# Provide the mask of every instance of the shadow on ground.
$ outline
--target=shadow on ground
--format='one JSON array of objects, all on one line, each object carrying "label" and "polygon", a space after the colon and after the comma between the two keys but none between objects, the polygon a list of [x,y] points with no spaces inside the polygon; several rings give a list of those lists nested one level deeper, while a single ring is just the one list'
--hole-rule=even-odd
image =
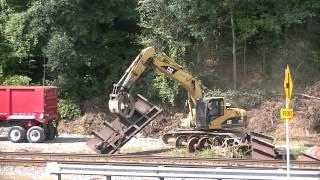
[{"label": "shadow on ground", "polygon": [[8,137],[0,137],[0,141],[8,141]]}]

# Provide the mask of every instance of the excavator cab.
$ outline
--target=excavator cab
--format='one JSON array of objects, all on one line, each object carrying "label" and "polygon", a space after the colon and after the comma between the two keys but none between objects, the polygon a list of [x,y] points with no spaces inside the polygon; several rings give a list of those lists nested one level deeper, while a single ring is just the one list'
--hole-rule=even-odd
[{"label": "excavator cab", "polygon": [[201,99],[197,101],[196,120],[196,128],[199,130],[208,130],[210,122],[215,120],[215,119],[224,115],[224,98],[220,97],[213,97],[211,98]]}]

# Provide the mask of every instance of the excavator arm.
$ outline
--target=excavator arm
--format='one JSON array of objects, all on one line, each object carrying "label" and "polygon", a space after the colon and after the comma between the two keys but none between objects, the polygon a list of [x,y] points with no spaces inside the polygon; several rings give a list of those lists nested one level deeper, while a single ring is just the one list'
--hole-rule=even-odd
[{"label": "excavator arm", "polygon": [[131,117],[134,111],[134,101],[130,93],[130,91],[134,84],[148,67],[152,67],[160,72],[164,75],[167,76],[176,81],[186,89],[190,98],[192,102],[189,102],[189,109],[192,117],[192,119],[194,115],[193,110],[195,106],[197,99],[202,98],[202,92],[199,81],[194,78],[191,73],[178,64],[172,59],[163,53],[156,53],[155,48],[153,47],[144,48],[131,64],[119,81],[119,82],[114,85],[113,91],[110,95],[109,106],[109,110],[114,113],[116,113],[126,118]]}]

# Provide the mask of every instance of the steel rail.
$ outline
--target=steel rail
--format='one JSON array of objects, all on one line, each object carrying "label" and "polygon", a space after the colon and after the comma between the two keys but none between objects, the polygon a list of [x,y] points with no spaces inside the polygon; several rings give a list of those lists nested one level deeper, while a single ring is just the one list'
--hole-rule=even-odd
[{"label": "steel rail", "polygon": [[[78,165],[99,166],[124,166],[128,167],[128,166],[132,167],[136,166],[145,167],[170,167],[175,168],[173,167],[180,168],[215,168],[232,169],[236,169],[243,168],[253,170],[282,170],[286,169],[283,167],[277,168],[279,167],[272,167],[254,166],[256,165],[248,166],[233,166],[221,165],[223,166],[215,165],[208,165],[186,164],[156,164],[142,163],[120,162],[107,162],[85,161],[55,161],[39,160],[35,160],[27,159],[29,160],[13,159],[2,159],[0,162],[0,167],[2,166],[19,167],[42,167],[42,168],[46,167],[48,163],[57,163],[67,165]],[[290,168],[293,170],[314,171],[316,171],[320,169],[308,168]]]},{"label": "steel rail", "polygon": [[[230,168],[235,167],[258,168],[285,168],[286,166],[285,161],[273,160],[267,160],[237,159],[224,159],[206,158],[184,157],[161,156],[139,155],[112,155],[90,154],[68,154],[46,153],[4,152],[0,152],[0,165],[4,166],[12,164],[24,166],[28,166],[29,162],[31,166],[34,164],[43,164],[41,166],[45,166],[44,164],[47,162],[61,162],[69,164],[69,163],[106,165],[107,164],[117,165],[126,164],[136,165],[137,164],[149,166],[155,165],[183,167],[228,167]],[[296,169],[320,169],[320,163],[316,162],[308,161],[291,161],[291,168]]]}]

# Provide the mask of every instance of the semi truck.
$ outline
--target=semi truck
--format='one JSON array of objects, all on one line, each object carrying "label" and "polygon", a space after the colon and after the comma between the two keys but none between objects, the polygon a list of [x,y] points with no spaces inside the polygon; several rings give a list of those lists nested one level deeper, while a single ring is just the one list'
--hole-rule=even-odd
[{"label": "semi truck", "polygon": [[26,140],[31,143],[39,143],[45,140],[52,140],[56,137],[57,133],[57,126],[59,121],[59,117],[57,105],[57,100],[58,92],[57,87],[51,86],[0,86],[0,127],[10,127],[10,129],[7,136],[10,141],[16,143],[23,142]]}]

